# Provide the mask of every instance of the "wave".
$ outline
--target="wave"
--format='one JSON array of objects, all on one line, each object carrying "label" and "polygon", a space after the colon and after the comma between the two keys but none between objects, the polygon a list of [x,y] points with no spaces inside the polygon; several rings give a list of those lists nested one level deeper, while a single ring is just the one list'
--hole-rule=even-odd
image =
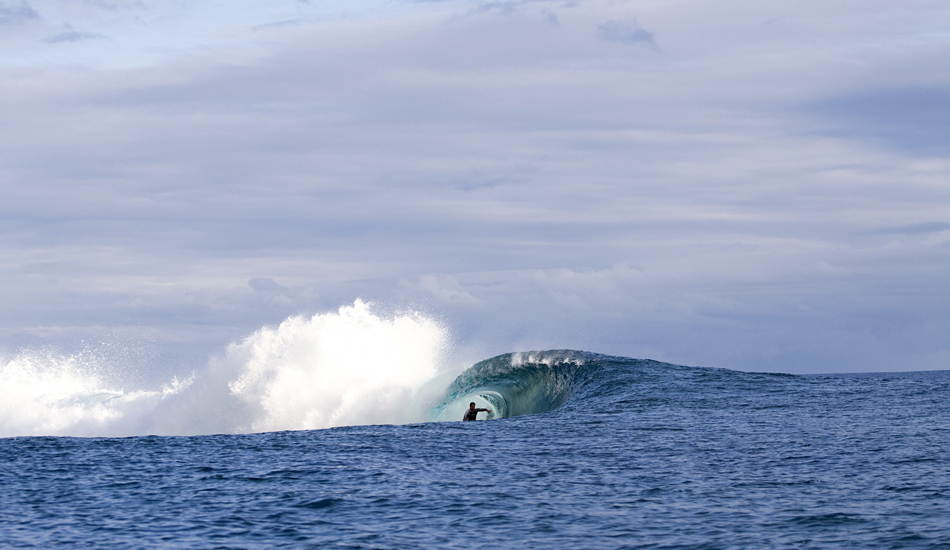
[{"label": "wave", "polygon": [[472,401],[479,407],[492,409],[488,419],[509,417],[547,412],[558,408],[571,398],[575,393],[593,374],[587,364],[597,355],[573,350],[554,350],[550,351],[518,352],[505,354],[479,362],[461,373],[450,385],[442,402],[430,411],[429,419],[435,421],[460,420]]},{"label": "wave", "polygon": [[549,412],[581,401],[588,410],[613,392],[626,393],[658,380],[656,365],[668,374],[684,367],[571,350],[560,350],[510,353],[483,360],[464,370],[447,367],[449,332],[443,325],[415,311],[386,316],[374,312],[371,304],[359,301],[329,313],[290,317],[276,327],[266,327],[231,345],[199,371],[170,381],[153,391],[124,391],[121,368],[88,353],[68,356],[25,352],[0,364],[0,437],[31,435],[106,436],[152,435],[187,435],[319,429],[341,426],[460,420],[471,401],[492,411],[487,418],[496,419]]}]

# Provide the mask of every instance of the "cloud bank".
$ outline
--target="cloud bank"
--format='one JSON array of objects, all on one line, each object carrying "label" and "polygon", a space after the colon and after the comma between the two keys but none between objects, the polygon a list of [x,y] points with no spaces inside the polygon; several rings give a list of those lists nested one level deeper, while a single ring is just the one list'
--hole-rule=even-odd
[{"label": "cloud bank", "polygon": [[[169,2],[0,4],[3,39],[0,156],[2,230],[0,234],[0,342],[10,350],[120,334],[132,344],[144,338],[160,349],[150,368],[184,369],[264,326],[296,314],[333,310],[359,297],[390,308],[421,308],[447,320],[461,353],[473,359],[522,348],[571,348],[705,366],[792,372],[935,369],[950,366],[947,281],[950,277],[950,128],[940,99],[950,87],[946,7],[923,2],[910,9],[873,1],[858,13],[840,6],[759,2],[709,6],[702,3],[524,2],[269,3]],[[87,39],[57,40],[67,28]]]}]

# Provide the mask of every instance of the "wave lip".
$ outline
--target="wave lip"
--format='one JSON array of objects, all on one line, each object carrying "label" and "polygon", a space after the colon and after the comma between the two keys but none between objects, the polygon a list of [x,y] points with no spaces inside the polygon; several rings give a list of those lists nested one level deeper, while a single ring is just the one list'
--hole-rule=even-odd
[{"label": "wave lip", "polygon": [[429,419],[436,421],[460,420],[471,402],[475,402],[478,407],[492,409],[487,418],[503,418],[551,411],[566,403],[591,376],[590,360],[593,354],[571,350],[551,350],[547,351],[517,352],[500,355],[477,363],[460,374],[447,389],[445,399],[430,411]]}]

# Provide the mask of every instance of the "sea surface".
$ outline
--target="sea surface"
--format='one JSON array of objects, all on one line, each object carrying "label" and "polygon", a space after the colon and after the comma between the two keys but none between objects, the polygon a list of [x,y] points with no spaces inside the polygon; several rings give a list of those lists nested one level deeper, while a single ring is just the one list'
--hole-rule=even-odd
[{"label": "sea surface", "polygon": [[[427,411],[428,421],[220,435],[111,437],[21,436],[0,438],[0,545],[4,548],[568,548],[950,548],[950,371],[838,376],[796,376],[689,367],[568,350],[506,354],[476,364],[456,377]],[[458,422],[470,400],[494,412],[475,422]]]}]

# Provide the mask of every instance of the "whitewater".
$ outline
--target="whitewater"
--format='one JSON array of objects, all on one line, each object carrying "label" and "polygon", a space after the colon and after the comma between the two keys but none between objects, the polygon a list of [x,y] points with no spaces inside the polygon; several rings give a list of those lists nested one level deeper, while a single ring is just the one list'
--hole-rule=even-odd
[{"label": "whitewater", "polygon": [[401,424],[428,420],[425,400],[438,398],[427,393],[426,383],[438,383],[438,376],[447,372],[448,331],[443,325],[415,311],[382,316],[374,312],[371,305],[359,300],[332,313],[290,317],[276,327],[265,327],[229,347],[204,367],[171,379],[159,388],[126,392],[121,368],[109,368],[99,355],[86,353],[68,355],[25,350],[0,365],[0,437],[29,435],[90,436],[184,435],[314,429],[361,424]]},{"label": "whitewater", "polygon": [[[950,371],[848,375],[798,376],[682,366],[575,350],[515,351],[465,365],[453,365],[450,334],[443,324],[414,311],[383,315],[359,301],[335,312],[293,317],[237,341],[202,367],[151,389],[125,390],[122,372],[91,354],[62,355],[23,351],[2,362],[0,418],[0,546],[12,548],[85,547],[93,548],[566,548],[950,548]],[[459,422],[470,401],[493,410],[487,421]]]}]

